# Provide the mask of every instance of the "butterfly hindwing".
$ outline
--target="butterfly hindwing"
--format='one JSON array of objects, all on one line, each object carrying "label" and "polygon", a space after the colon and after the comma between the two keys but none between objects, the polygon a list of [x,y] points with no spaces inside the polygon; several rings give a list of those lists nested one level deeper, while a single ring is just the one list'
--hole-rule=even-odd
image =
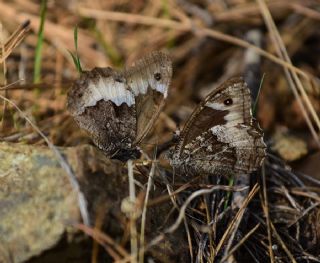
[{"label": "butterfly hindwing", "polygon": [[171,159],[173,166],[179,170],[190,170],[207,174],[230,174],[234,172],[241,172],[248,173],[254,171],[260,166],[265,154],[265,145],[262,138],[262,132],[252,117],[251,110],[251,101],[249,89],[241,78],[234,78],[227,81],[210,93],[199,105],[190,117],[181,133],[179,142],[175,149]]}]

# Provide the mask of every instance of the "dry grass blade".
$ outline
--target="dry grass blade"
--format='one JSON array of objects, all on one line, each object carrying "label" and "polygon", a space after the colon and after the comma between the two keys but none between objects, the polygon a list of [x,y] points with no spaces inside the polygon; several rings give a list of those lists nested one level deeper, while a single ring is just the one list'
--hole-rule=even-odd
[{"label": "dry grass blade", "polygon": [[278,64],[295,72],[303,77],[308,80],[312,79],[312,77],[303,71],[295,67],[291,64],[252,44],[236,37],[231,36],[215,30],[207,28],[200,28],[193,24],[191,20],[187,23],[188,22],[180,22],[168,19],[164,19],[133,14],[119,12],[109,11],[104,11],[79,7],[78,10],[79,14],[84,16],[102,20],[107,20],[130,23],[146,25],[151,26],[161,27],[174,29],[179,31],[192,32],[197,36],[202,37],[206,36],[235,45],[239,46],[246,49],[250,48],[262,56]]},{"label": "dry grass blade", "polygon": [[[0,59],[0,63],[3,63],[3,70],[4,80],[5,82],[3,83],[6,88],[7,84],[7,77],[6,79],[7,73],[6,58],[9,56],[14,49],[24,38],[27,34],[30,28],[30,26],[29,28],[30,22],[27,20],[14,31],[6,42],[4,41],[3,26],[1,22],[0,26],[1,24],[1,48]],[[7,112],[7,105],[5,101],[4,100],[3,111],[2,126],[2,130],[5,130],[6,126]],[[4,96],[8,98],[8,93],[6,89],[5,92]]]},{"label": "dry grass blade", "polygon": [[[252,189],[245,200],[244,201],[242,206],[238,211],[236,215],[235,215],[233,219],[230,223],[228,227],[224,233],[218,244],[216,249],[216,253],[218,253],[221,249],[225,243],[232,231],[236,231],[237,227],[240,223],[242,217],[244,213],[245,208],[246,208],[250,201],[255,195],[258,191],[259,190],[259,186],[256,184]],[[243,188],[246,189],[247,187]]]},{"label": "dry grass blade", "polygon": [[263,182],[262,188],[262,192],[263,198],[261,198],[262,202],[262,207],[265,215],[267,228],[268,240],[269,242],[268,247],[269,251],[269,255],[271,262],[275,262],[274,255],[272,247],[272,237],[270,223],[270,218],[268,202],[266,185],[265,166],[263,166],[262,169],[262,184]]},{"label": "dry grass blade", "polygon": [[233,247],[228,253],[228,254],[221,259],[221,262],[227,262],[228,259],[240,246],[244,244],[247,239],[259,228],[260,224],[258,224],[250,230],[238,243],[238,244]]},{"label": "dry grass blade", "polygon": [[[2,131],[5,131],[6,126],[7,112],[7,104],[4,100],[3,109],[2,126]],[[0,26],[1,44],[1,48],[2,54],[5,54],[5,44],[3,30],[3,26],[1,22],[0,21]],[[6,86],[7,86],[7,80],[6,75],[7,77],[7,70],[6,61],[4,58],[3,63],[3,71],[4,81],[3,85]],[[8,97],[8,92],[6,89],[4,95],[6,97]]]},{"label": "dry grass blade", "polygon": [[166,201],[170,199],[174,205],[175,207],[176,205],[176,201],[175,203],[174,197],[181,192],[182,192],[188,188],[189,186],[190,188],[190,184],[189,183],[181,186],[173,192],[171,188],[170,189],[170,185],[167,185],[167,189],[169,193],[169,195],[164,195],[151,200],[148,202],[148,206],[156,206],[156,205]]},{"label": "dry grass blade", "polygon": [[289,228],[295,224],[314,209],[320,206],[320,202],[318,202],[310,206],[302,212],[302,214],[298,217],[297,218],[297,219],[288,226]]},{"label": "dry grass blade", "polygon": [[149,194],[152,186],[153,177],[155,172],[155,161],[153,161],[152,164],[148,179],[146,192],[141,219],[141,226],[140,237],[139,258],[139,262],[142,263],[144,262],[144,255],[145,231],[146,218],[147,210],[147,206],[149,198]]},{"label": "dry grass blade", "polygon": [[[290,70],[290,72],[285,72],[288,79],[290,88],[292,89],[307,123],[312,134],[319,147],[320,147],[320,141],[316,131],[311,122],[299,95],[297,89],[298,88],[300,92],[305,104],[311,115],[319,131],[320,129],[320,120],[304,89],[300,80],[296,73],[289,68],[285,68],[285,70]],[[283,58],[286,62],[292,64],[291,60],[287,52],[281,37],[273,20],[269,10],[264,0],[257,0],[258,3],[261,9],[262,14],[269,31],[272,37],[273,42],[279,56]]]},{"label": "dry grass blade", "polygon": [[5,59],[9,56],[15,47],[18,46],[25,37],[30,29],[30,21],[28,20],[24,22],[12,33],[12,34],[9,38],[4,45],[4,46],[1,51],[0,58],[0,63],[3,63]]},{"label": "dry grass blade", "polygon": [[105,233],[103,233],[97,229],[93,229],[85,225],[81,224],[75,224],[74,226],[93,238],[95,240],[102,246],[105,247],[105,244],[109,245],[109,249],[111,247],[115,252],[115,260],[119,260],[118,255],[120,255],[123,257],[128,257],[129,255],[125,249],[119,245],[109,236]]},{"label": "dry grass blade", "polygon": [[164,232],[164,234],[160,235],[152,240],[149,244],[149,246],[153,246],[159,242],[164,238],[165,234],[173,233],[178,228],[185,216],[185,212],[188,206],[191,202],[193,200],[199,196],[209,194],[217,190],[222,190],[229,191],[227,190],[241,191],[247,188],[248,187],[244,187],[235,189],[234,187],[222,186],[213,186],[212,188],[208,189],[201,189],[192,193],[181,207],[179,213],[179,215],[175,222],[171,227],[167,228]]},{"label": "dry grass blade", "polygon": [[[189,184],[186,184],[182,186],[174,192],[173,191],[172,186],[167,182],[166,186],[169,194],[169,196],[174,208],[178,211],[180,210],[180,209],[176,201],[176,195],[181,191],[182,191],[187,188]],[[186,218],[184,218],[184,224],[187,235],[188,242],[189,246],[189,251],[191,260],[193,263],[193,253],[192,244],[192,240],[189,228],[188,223]]]},{"label": "dry grass blade", "polygon": [[[185,213],[187,208],[192,201],[196,198],[200,196],[210,194],[215,191],[221,190],[226,191],[242,191],[248,187],[237,188],[228,186],[217,185],[207,189],[201,189],[192,193],[187,199],[181,207],[179,213],[179,214],[176,220],[172,225],[150,241],[143,252],[144,253],[149,249],[164,240],[165,236],[172,233],[177,230],[181,223],[185,217]],[[119,263],[123,263],[128,262],[135,258],[138,255],[134,254],[132,254],[129,256],[117,262]],[[258,188],[259,187],[255,187],[255,193]]]},{"label": "dry grass blade", "polygon": [[272,231],[282,248],[285,252],[291,261],[291,262],[296,263],[297,263],[297,262],[293,256],[292,254],[287,247],[285,243],[281,238],[272,222],[270,222],[270,224]]},{"label": "dry grass blade", "polygon": [[297,3],[293,3],[290,5],[293,10],[297,13],[304,15],[312,19],[319,20],[320,20],[320,12],[317,11],[313,9],[311,9],[307,7]]},{"label": "dry grass blade", "polygon": [[[138,248],[137,233],[136,222],[136,218],[134,214],[134,210],[132,210],[132,214],[131,212],[129,216],[130,224],[130,231],[131,251],[131,255],[135,255],[135,256],[131,258],[131,262],[137,262]],[[129,192],[129,198],[131,205],[135,206],[136,204],[136,200],[135,185],[133,171],[133,164],[132,160],[128,160],[127,164],[128,166],[128,172]]]}]

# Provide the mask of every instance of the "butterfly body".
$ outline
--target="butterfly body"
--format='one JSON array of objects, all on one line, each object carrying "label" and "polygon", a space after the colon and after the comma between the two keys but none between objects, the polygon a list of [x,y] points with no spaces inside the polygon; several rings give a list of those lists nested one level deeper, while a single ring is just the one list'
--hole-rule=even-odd
[{"label": "butterfly body", "polygon": [[256,170],[260,167],[265,155],[265,145],[263,141],[263,134],[257,123],[253,118],[251,112],[251,103],[250,92],[244,81],[240,78],[234,78],[229,80],[209,94],[206,98],[195,110],[187,122],[181,134],[176,147],[172,150],[169,158],[172,165],[177,172],[188,174],[223,175],[230,175],[234,173],[249,173]]},{"label": "butterfly body", "polygon": [[110,68],[95,68],[91,71],[84,71],[79,79],[68,93],[68,109],[80,127],[88,132],[92,138],[94,143],[110,157],[122,160],[133,159],[139,157],[139,145],[156,120],[164,104],[171,78],[172,73],[171,60],[163,53],[159,52],[155,52],[150,55],[137,62],[133,67],[120,71],[116,71]]}]

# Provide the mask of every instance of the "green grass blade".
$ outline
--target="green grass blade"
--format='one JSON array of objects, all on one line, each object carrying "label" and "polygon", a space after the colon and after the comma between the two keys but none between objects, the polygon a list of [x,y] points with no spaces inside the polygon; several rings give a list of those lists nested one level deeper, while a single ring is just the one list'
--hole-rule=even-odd
[{"label": "green grass blade", "polygon": [[[226,199],[224,203],[224,210],[226,210],[228,206],[231,199],[231,192],[227,192],[226,195]],[[229,180],[228,186],[233,186],[234,184],[234,179],[232,176]]]},{"label": "green grass blade", "polygon": [[78,71],[77,62],[78,64],[77,60],[77,57],[69,50],[68,49],[69,54],[70,54],[75,65]]},{"label": "green grass blade", "polygon": [[78,26],[76,26],[74,30],[74,41],[76,54],[75,58],[76,56],[76,64],[77,70],[81,75],[82,69],[80,59],[78,53]]},{"label": "green grass blade", "polygon": [[83,71],[81,65],[80,59],[78,53],[78,29],[77,25],[74,29],[74,40],[75,50],[75,54],[68,50],[72,58],[76,68],[80,76]]}]

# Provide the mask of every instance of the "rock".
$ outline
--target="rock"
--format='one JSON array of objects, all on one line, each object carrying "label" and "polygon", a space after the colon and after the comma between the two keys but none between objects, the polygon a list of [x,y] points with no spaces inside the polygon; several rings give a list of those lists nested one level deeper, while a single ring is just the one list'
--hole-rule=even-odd
[{"label": "rock", "polygon": [[[0,193],[0,262],[18,262],[22,262],[53,246],[58,242],[70,223],[79,221],[80,217],[77,202],[77,196],[73,190],[65,172],[61,167],[54,154],[49,148],[15,144],[0,143],[0,180],[1,184]],[[91,185],[92,181],[99,181],[96,176],[89,177],[106,165],[110,168],[108,169],[103,168],[105,175],[113,176],[124,167],[120,162],[112,162],[107,159],[99,165],[99,156],[103,158],[96,150],[89,146],[67,148],[60,150],[74,170],[84,188],[85,195],[92,208],[107,189],[97,182]],[[86,155],[86,162],[81,158]]]},{"label": "rock", "polygon": [[[17,263],[23,262],[55,246],[66,233],[73,234],[81,232],[72,225],[81,221],[78,205],[77,196],[70,184],[67,174],[61,167],[53,151],[46,147],[41,146],[0,143],[0,237],[0,263],[13,262]],[[71,167],[80,185],[81,191],[84,195],[87,202],[91,222],[95,223],[97,217],[102,223],[102,230],[122,246],[130,243],[128,237],[128,218],[121,212],[121,203],[128,195],[128,178],[126,164],[119,161],[107,159],[97,148],[87,145],[77,147],[59,148],[59,150]],[[148,253],[155,259],[174,261],[188,258],[188,245],[183,226],[173,234],[167,237],[165,241],[151,248]],[[171,213],[172,207],[171,201],[168,199],[154,206],[149,207],[147,211],[145,240],[148,242],[173,223],[176,217],[176,213]],[[166,195],[165,184],[155,178],[157,187],[152,187],[150,199]],[[138,168],[145,171],[141,173],[135,173],[135,179],[139,181],[141,185],[146,185],[149,171],[145,168]],[[145,189],[137,187],[137,196],[145,196]],[[136,222],[138,229],[141,223],[140,217]],[[40,255],[37,262],[43,262]],[[82,257],[83,262],[91,261]],[[72,238],[67,238],[73,242]]]}]

